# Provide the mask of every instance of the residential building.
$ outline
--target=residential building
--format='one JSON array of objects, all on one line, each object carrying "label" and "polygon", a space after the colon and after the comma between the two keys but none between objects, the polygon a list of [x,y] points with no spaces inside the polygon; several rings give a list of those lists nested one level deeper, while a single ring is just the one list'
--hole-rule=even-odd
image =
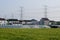
[{"label": "residential building", "polygon": [[49,19],[47,18],[42,18],[39,23],[41,25],[49,25]]},{"label": "residential building", "polygon": [[18,19],[7,19],[8,24],[7,22],[7,24],[11,25],[14,24],[18,24],[19,23]]},{"label": "residential building", "polygon": [[4,18],[0,18],[0,25],[3,25],[7,23],[6,19]]},{"label": "residential building", "polygon": [[37,24],[37,20],[33,19],[31,20],[19,20],[20,24],[27,25],[33,25]]}]

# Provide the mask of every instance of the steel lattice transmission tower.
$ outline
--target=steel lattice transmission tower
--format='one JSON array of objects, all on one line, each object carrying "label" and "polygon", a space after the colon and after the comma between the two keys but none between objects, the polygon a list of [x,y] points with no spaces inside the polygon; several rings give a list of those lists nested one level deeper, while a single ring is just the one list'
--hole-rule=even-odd
[{"label": "steel lattice transmission tower", "polygon": [[19,7],[21,8],[20,20],[23,20],[23,7]]},{"label": "steel lattice transmission tower", "polygon": [[44,8],[44,15],[46,19],[47,17],[47,5],[45,5]]}]

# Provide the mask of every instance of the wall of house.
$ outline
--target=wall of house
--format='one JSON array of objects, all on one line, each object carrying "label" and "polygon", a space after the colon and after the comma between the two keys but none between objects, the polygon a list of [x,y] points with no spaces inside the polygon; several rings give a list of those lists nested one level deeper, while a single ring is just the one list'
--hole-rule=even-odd
[{"label": "wall of house", "polygon": [[44,25],[49,25],[49,21],[47,19],[45,22],[44,20]]},{"label": "wall of house", "polygon": [[0,20],[0,25],[8,24],[6,23],[8,22],[4,20]]}]

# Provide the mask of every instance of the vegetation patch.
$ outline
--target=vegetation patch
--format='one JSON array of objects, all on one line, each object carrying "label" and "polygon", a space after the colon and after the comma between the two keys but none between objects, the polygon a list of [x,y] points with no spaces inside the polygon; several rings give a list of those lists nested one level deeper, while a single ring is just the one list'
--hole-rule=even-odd
[{"label": "vegetation patch", "polygon": [[58,28],[54,29],[54,28],[49,29],[43,28],[42,29],[36,28],[30,28],[32,29],[24,28],[26,29],[22,28],[18,29],[19,28],[0,28],[0,40],[60,40],[60,29]]}]

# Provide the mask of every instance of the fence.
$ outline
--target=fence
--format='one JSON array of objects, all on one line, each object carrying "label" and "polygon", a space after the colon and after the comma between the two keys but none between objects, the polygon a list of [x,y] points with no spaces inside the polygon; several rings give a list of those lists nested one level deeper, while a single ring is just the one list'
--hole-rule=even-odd
[{"label": "fence", "polygon": [[24,25],[18,24],[20,25],[0,25],[0,28],[51,28],[49,26],[45,25]]}]

